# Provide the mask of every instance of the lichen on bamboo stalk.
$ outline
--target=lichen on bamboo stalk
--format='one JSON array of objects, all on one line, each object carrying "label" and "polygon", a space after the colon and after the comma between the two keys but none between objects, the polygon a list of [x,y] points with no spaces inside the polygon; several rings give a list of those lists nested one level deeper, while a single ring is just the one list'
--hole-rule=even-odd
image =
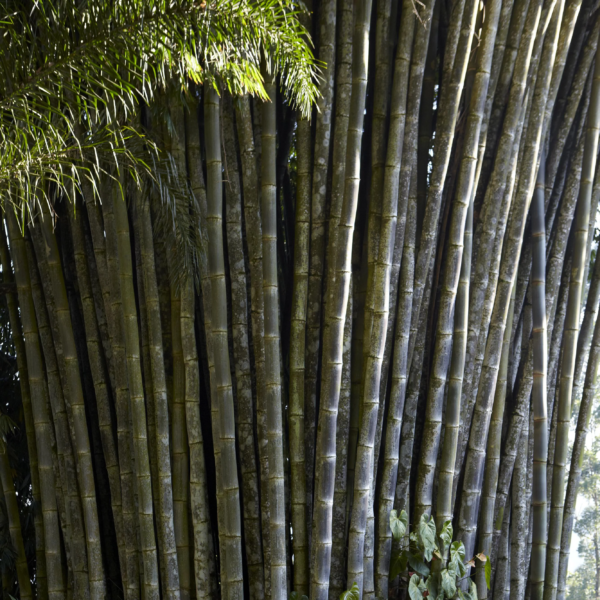
[{"label": "lichen on bamboo stalk", "polygon": [[245,550],[248,563],[249,583],[253,597],[259,598],[263,593],[264,583],[262,549],[260,542],[260,504],[258,472],[255,449],[256,443],[254,432],[254,406],[252,390],[250,352],[248,333],[248,320],[246,264],[242,230],[242,201],[232,102],[230,97],[225,96],[223,104],[223,143],[227,181],[225,188],[225,202],[227,242],[233,311],[231,317],[234,361],[235,367],[238,444],[240,448],[240,466],[242,481],[243,512],[245,540]]}]

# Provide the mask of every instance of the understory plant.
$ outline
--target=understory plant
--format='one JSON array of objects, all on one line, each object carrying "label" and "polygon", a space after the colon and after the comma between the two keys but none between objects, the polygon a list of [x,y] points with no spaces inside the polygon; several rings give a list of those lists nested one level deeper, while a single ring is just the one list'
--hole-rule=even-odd
[{"label": "understory plant", "polygon": [[489,590],[491,575],[491,565],[486,555],[480,553],[469,560],[465,560],[465,547],[461,541],[452,541],[453,529],[451,520],[444,522],[438,533],[434,518],[426,514],[422,515],[417,527],[407,536],[408,518],[407,512],[403,510],[399,513],[393,509],[390,514],[390,525],[396,548],[393,553],[389,577],[391,582],[399,578],[399,589],[408,589],[408,597],[412,600],[427,598],[438,600],[450,599],[477,600],[478,596],[475,581],[471,579],[468,573],[469,567],[475,567],[478,560],[480,567],[484,569],[486,582]]}]

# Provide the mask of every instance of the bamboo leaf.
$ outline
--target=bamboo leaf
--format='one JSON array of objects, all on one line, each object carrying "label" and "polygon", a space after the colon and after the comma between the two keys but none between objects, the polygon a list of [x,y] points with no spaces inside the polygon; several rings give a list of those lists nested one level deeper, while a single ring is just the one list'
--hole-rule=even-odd
[{"label": "bamboo leaf", "polygon": [[340,596],[340,600],[360,600],[360,592],[358,586],[355,581],[352,586],[349,590],[344,591]]}]

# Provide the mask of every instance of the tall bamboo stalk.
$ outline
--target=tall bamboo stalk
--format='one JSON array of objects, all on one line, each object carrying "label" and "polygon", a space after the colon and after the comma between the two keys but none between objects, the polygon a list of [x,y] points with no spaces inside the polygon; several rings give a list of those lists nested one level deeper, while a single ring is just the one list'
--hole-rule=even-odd
[{"label": "tall bamboo stalk", "polygon": [[265,360],[269,478],[271,563],[271,596],[276,600],[283,600],[287,595],[286,526],[284,496],[283,433],[281,390],[279,304],[277,267],[276,182],[275,172],[276,140],[275,84],[274,75],[265,73],[265,89],[270,100],[262,105],[261,201],[262,236],[263,250],[263,285],[265,320]]},{"label": "tall bamboo stalk", "polygon": [[[160,312],[154,253],[153,234],[149,203],[140,190],[134,191],[135,217],[138,221],[138,225],[145,306],[147,312],[151,386],[155,413],[156,438],[149,441],[156,445],[158,508],[157,520],[161,542],[160,555],[163,566],[164,587],[168,598],[185,598],[186,591],[189,599],[189,589],[182,585],[179,572],[189,570],[189,557],[180,548],[180,529],[185,524],[187,536],[187,506],[184,523],[175,523],[176,518],[183,518],[177,509],[174,486],[175,472],[180,468],[175,451],[177,440],[173,435],[173,477],[171,471],[170,442],[169,438],[170,423],[162,339]],[[177,409],[175,405],[181,402],[173,398],[173,420]],[[173,340],[173,359],[175,364],[175,334]],[[174,374],[174,385],[182,374]],[[174,396],[182,391],[174,389]],[[185,437],[180,441],[185,443]]]},{"label": "tall bamboo stalk", "polygon": [[561,361],[561,370],[558,403],[558,417],[557,434],[553,473],[551,514],[546,569],[546,585],[544,589],[544,599],[554,598],[557,590],[558,566],[564,507],[565,474],[568,449],[568,439],[571,414],[571,402],[576,350],[579,332],[579,321],[583,284],[583,276],[589,226],[591,199],[597,152],[600,123],[600,61],[596,60],[594,79],[586,129],[585,145],[581,183],[574,225],[575,243],[573,253],[573,261],[565,326],[563,337],[563,355]]},{"label": "tall bamboo stalk", "polygon": [[[511,330],[514,316],[514,301],[516,288],[513,287],[511,298],[507,323],[504,335],[500,367],[493,405],[486,451],[486,456],[479,523],[479,531],[480,549],[491,561],[494,521],[494,509],[501,453],[502,430],[507,392],[507,385]],[[483,569],[478,569],[476,573],[478,592],[478,598],[487,599],[490,594],[485,579],[485,573]]]},{"label": "tall bamboo stalk", "polygon": [[[40,227],[31,229],[33,243],[26,239],[26,248],[32,297],[36,315],[40,342],[45,364],[49,398],[53,418],[61,485],[65,502],[64,515],[60,515],[62,525],[66,540],[65,548],[67,552],[69,573],[75,593],[89,598],[89,580],[87,570],[87,555],[84,520],[77,479],[77,466],[72,441],[74,437],[73,420],[64,395],[62,382],[66,380],[62,350],[57,329],[56,308],[52,291]],[[34,244],[38,248],[36,253],[33,248]]]},{"label": "tall bamboo stalk", "polygon": [[[197,599],[208,598],[216,588],[216,577],[212,576],[214,568],[215,556],[213,545],[214,528],[211,530],[209,515],[207,478],[199,402],[200,384],[200,373],[194,325],[195,317],[195,304],[194,283],[189,276],[182,284],[181,309],[181,339],[185,369],[185,384],[186,420],[190,457],[190,505],[194,538],[194,569]],[[206,191],[200,158],[200,136],[197,107],[193,105],[185,115],[186,129],[186,150],[189,180],[191,189],[198,201],[200,217],[199,227],[206,247],[207,232],[205,211],[207,206]],[[205,324],[210,312],[206,286],[208,273],[208,265],[207,252],[200,252],[198,261],[202,287]],[[205,329],[208,363],[214,363],[212,353],[212,339],[209,328]],[[214,395],[214,382],[212,378],[212,370],[209,369],[210,385],[210,396]]]},{"label": "tall bamboo stalk", "polygon": [[113,421],[111,413],[110,383],[104,358],[89,271],[85,245],[85,233],[83,229],[83,212],[77,215],[74,210],[68,210],[70,221],[79,290],[82,304],[88,354],[94,387],[103,452],[110,484],[111,503],[119,552],[119,560],[122,572],[124,572],[126,563],[122,508],[121,486],[117,448],[113,433]]},{"label": "tall bamboo stalk", "polygon": [[336,600],[345,588],[346,580],[345,561],[346,547],[348,487],[347,472],[349,441],[349,433],[351,414],[351,358],[353,315],[353,298],[352,289],[355,281],[352,277],[344,333],[343,367],[340,394],[336,438],[336,470],[332,522],[332,552],[329,596],[330,600]]},{"label": "tall bamboo stalk", "polygon": [[115,403],[117,422],[117,441],[120,461],[123,516],[127,561],[127,568],[124,578],[128,597],[136,598],[140,593],[139,559],[140,547],[137,536],[138,529],[135,502],[135,484],[133,446],[130,415],[128,363],[125,341],[125,321],[121,289],[119,262],[119,251],[112,197],[112,182],[105,182],[103,193],[102,214],[99,214],[92,198],[86,199],[97,265],[106,264],[107,291],[102,292],[108,305],[107,310],[115,372]]},{"label": "tall bamboo stalk", "polygon": [[385,597],[389,582],[390,559],[392,547],[392,534],[389,524],[389,516],[394,504],[398,479],[401,432],[403,426],[405,402],[407,390],[408,336],[410,329],[416,238],[416,202],[410,200],[407,210],[399,294],[397,306],[397,324],[394,345],[394,361],[392,373],[392,385],[390,395],[390,403],[386,426],[386,433],[379,505],[378,538],[378,549],[376,569],[376,595]]},{"label": "tall bamboo stalk", "polygon": [[221,496],[218,501],[219,523],[219,543],[221,555],[221,584],[226,598],[237,598],[242,596],[243,576],[241,534],[241,515],[235,441],[235,423],[228,342],[228,330],[222,221],[222,189],[219,97],[211,82],[204,85],[204,97],[207,173],[207,188],[208,264],[211,281],[211,320],[215,370],[215,381],[218,411],[219,450],[220,456],[217,466],[220,478]]},{"label": "tall bamboo stalk", "polygon": [[[541,598],[543,594],[547,528],[547,506],[546,471],[548,446],[547,399],[547,338],[546,315],[546,240],[544,206],[545,202],[545,156],[541,155],[536,185],[532,202],[532,228],[533,248],[531,281],[532,297],[533,339],[533,385],[531,402],[534,416],[534,444],[532,505],[533,519],[531,569],[530,575],[532,598]],[[524,429],[520,437],[526,436]]]},{"label": "tall bamboo stalk", "polygon": [[235,365],[237,404],[237,421],[238,443],[242,450],[240,454],[245,542],[245,549],[248,562],[250,590],[258,597],[262,595],[264,587],[263,562],[260,541],[260,506],[258,473],[255,449],[256,443],[254,432],[254,406],[252,394],[251,367],[248,333],[248,322],[246,268],[242,229],[242,204],[240,179],[233,114],[233,109],[230,98],[225,96],[223,107],[223,146],[226,159],[225,163],[227,183],[225,189],[227,243],[231,283],[232,305],[236,307],[231,316],[232,323],[233,352]]},{"label": "tall bamboo stalk", "polygon": [[[337,246],[335,250],[335,278],[328,297],[323,345],[322,378],[322,389],[319,416],[320,427],[317,437],[315,472],[316,476],[311,557],[313,569],[311,584],[311,596],[316,600],[328,599],[329,578],[331,566],[332,524],[332,508],[335,480],[336,446],[335,438],[342,372],[343,348],[343,336],[350,288],[352,243],[358,200],[358,191],[360,180],[360,151],[364,118],[369,49],[369,36],[372,4],[371,0],[359,4],[355,22],[353,45],[354,50],[352,66],[353,80],[346,155],[344,194],[337,231]],[[359,556],[362,563],[362,548]]]},{"label": "tall bamboo stalk", "polygon": [[16,571],[21,600],[29,600],[33,598],[29,572],[19,517],[19,511],[14,488],[8,456],[6,441],[3,439],[0,443],[0,484],[5,502],[10,536],[12,543],[17,555],[15,561]]},{"label": "tall bamboo stalk", "polygon": [[148,599],[159,597],[158,559],[153,519],[154,515],[148,445],[145,400],[142,378],[140,348],[138,328],[138,318],[133,285],[131,243],[127,207],[118,187],[114,184],[111,197],[118,256],[118,269],[123,314],[125,322],[125,344],[129,390],[130,415],[135,465],[135,473],[138,501],[138,517],[143,570],[142,584]]},{"label": "tall bamboo stalk", "polygon": [[297,160],[296,205],[294,243],[294,260],[290,344],[290,389],[289,412],[292,521],[294,558],[294,583],[293,588],[299,595],[307,595],[309,586],[307,514],[307,480],[305,438],[305,373],[307,306],[308,295],[311,224],[311,139],[310,122],[304,118],[299,121],[296,136]]},{"label": "tall bamboo stalk", "polygon": [[260,139],[254,140],[249,98],[245,97],[235,103],[237,128],[240,152],[246,237],[248,248],[248,256],[250,271],[250,305],[256,388],[256,421],[259,465],[260,469],[260,510],[262,530],[262,543],[265,595],[270,593],[270,545],[269,522],[268,471],[266,420],[264,325],[263,265],[262,233],[258,168],[257,154],[255,150],[255,143],[259,143]]},{"label": "tall bamboo stalk", "polygon": [[100,598],[105,595],[105,585],[96,500],[96,494],[89,439],[87,429],[83,392],[79,369],[79,365],[69,307],[56,238],[52,230],[49,213],[47,211],[40,223],[45,243],[46,255],[56,309],[56,315],[64,358],[65,372],[69,403],[75,432],[74,446],[77,459],[79,485],[85,523],[86,542],[88,557],[88,567],[91,599]]},{"label": "tall bamboo stalk", "polygon": [[[457,187],[453,201],[444,279],[439,305],[437,331],[425,416],[424,436],[425,444],[422,448],[416,487],[415,518],[419,519],[421,514],[430,512],[432,506],[433,484],[442,427],[442,416],[447,374],[450,366],[452,381],[448,392],[447,427],[444,437],[443,459],[445,463],[441,468],[441,478],[446,475],[438,489],[438,509],[436,517],[439,526],[451,517],[453,471],[457,446],[458,420],[460,413],[460,404],[466,337],[462,342],[455,332],[465,330],[467,324],[460,321],[468,316],[468,286],[461,285],[461,303],[455,314],[456,295],[460,284],[470,278],[471,247],[467,247],[466,260],[462,260],[467,236],[472,237],[472,212],[470,224],[465,228],[470,210],[477,159],[477,150],[489,80],[489,75],[499,15],[500,3],[494,2],[488,17],[479,54],[467,125],[466,140],[463,151]],[[460,76],[459,89],[463,85],[478,6],[470,1],[465,4],[465,12],[452,83]]]},{"label": "tall bamboo stalk", "polygon": [[[561,536],[561,545],[558,574],[557,599],[564,600],[566,593],[566,585],[571,542],[571,536],[575,519],[575,509],[582,468],[583,458],[587,435],[590,428],[590,422],[594,400],[597,396],[598,384],[598,370],[600,366],[600,321],[596,320],[584,385],[571,458],[571,462],[565,499],[564,513]],[[592,306],[597,306],[598,299],[594,297]],[[596,272],[600,271],[598,267],[600,263],[596,261]]]},{"label": "tall bamboo stalk", "polygon": [[40,485],[41,509],[44,526],[44,550],[47,569],[48,599],[53,600],[65,598],[66,590],[61,563],[60,535],[55,493],[55,479],[52,463],[51,436],[50,430],[52,426],[48,409],[48,391],[43,371],[43,360],[38,339],[38,330],[31,292],[31,286],[28,272],[29,270],[24,238],[20,234],[16,218],[12,211],[8,211],[7,218],[11,252],[14,268],[27,361],[36,443],[38,451],[38,462]]},{"label": "tall bamboo stalk", "polygon": [[[550,80],[550,73],[556,50],[556,40],[562,15],[562,4],[560,0],[555,7],[551,6],[549,10],[550,20],[540,61],[540,73],[536,80],[533,96],[531,114],[533,118],[529,123],[526,138],[522,141],[525,145],[525,151],[507,232],[508,237],[503,249],[502,260],[480,381],[466,464],[459,521],[459,537],[465,545],[467,554],[473,553],[477,523],[477,514],[482,481],[482,471],[492,406],[493,395],[496,387],[503,335],[507,319],[513,283],[515,279],[521,250],[526,217],[533,192],[535,171],[537,165],[543,110]],[[533,2],[534,14],[540,14],[540,6],[537,11]]]},{"label": "tall bamboo stalk", "polygon": [[[352,2],[348,0],[340,5],[339,40],[337,30],[338,9],[336,0],[325,0],[319,3],[319,58],[326,64],[319,87],[321,96],[317,101],[316,127],[314,133],[314,150],[312,171],[310,221],[310,248],[306,319],[304,395],[305,393],[305,464],[310,465],[305,474],[306,504],[308,524],[312,522],[315,449],[317,418],[317,400],[319,389],[318,372],[320,363],[322,306],[323,293],[326,286],[322,276],[326,271],[326,249],[328,208],[328,190],[330,147],[333,140],[333,171],[332,196],[336,187],[336,174],[338,184],[344,180],[344,163],[351,89],[351,70]],[[310,544],[311,529],[309,524],[306,543],[298,539],[299,544]],[[332,127],[334,119],[334,98],[335,102],[335,131],[332,137]]]},{"label": "tall bamboo stalk", "polygon": [[529,519],[528,509],[529,499],[525,492],[527,485],[527,466],[529,439],[529,427],[524,427],[520,439],[518,456],[513,476],[512,489],[511,515],[510,586],[511,599],[519,600],[524,599],[527,576],[527,571],[525,563],[525,557]]},{"label": "tall bamboo stalk", "polygon": [[[26,354],[21,321],[19,317],[18,299],[16,293],[8,293],[6,297],[9,319],[17,360],[17,367],[19,371],[20,386],[27,444],[28,449],[32,496],[38,507],[41,503],[37,450],[32,409]],[[46,572],[44,550],[44,531],[41,511],[37,509],[34,514],[37,592],[43,598],[47,591]],[[0,219],[0,258],[2,265],[3,280],[14,284],[14,277],[5,229],[4,220]]]}]

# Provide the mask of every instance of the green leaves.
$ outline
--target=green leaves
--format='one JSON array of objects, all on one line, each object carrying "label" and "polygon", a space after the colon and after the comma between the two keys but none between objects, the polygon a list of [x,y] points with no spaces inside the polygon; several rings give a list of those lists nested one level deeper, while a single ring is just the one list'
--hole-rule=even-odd
[{"label": "green leaves", "polygon": [[308,597],[305,595],[299,596],[298,592],[294,591],[290,594],[290,599],[288,600],[308,600]]},{"label": "green leaves", "polygon": [[454,573],[449,573],[448,569],[444,569],[441,573],[441,586],[444,593],[448,598],[453,598],[456,593],[456,577]]},{"label": "green leaves", "polygon": [[416,575],[412,575],[412,576],[409,582],[409,586],[408,590],[409,592],[409,596],[411,600],[420,600],[424,597],[423,592],[427,590],[425,583]]},{"label": "green leaves", "polygon": [[408,552],[397,552],[393,557],[391,563],[389,578],[392,580],[405,571],[406,571],[408,564]]},{"label": "green leaves", "polygon": [[491,589],[491,562],[487,556],[482,553],[480,553],[475,556],[480,562],[484,563],[484,570],[487,589]]},{"label": "green leaves", "polygon": [[400,541],[405,535],[408,523],[408,516],[406,511],[402,510],[399,516],[396,510],[392,510],[390,514],[390,526],[393,536],[396,541]]},{"label": "green leaves", "polygon": [[352,586],[349,590],[344,591],[340,596],[340,600],[360,600],[360,592],[358,586],[355,581]]},{"label": "green leaves", "polygon": [[452,522],[449,520],[443,524],[441,531],[439,535],[440,547],[440,551],[443,557],[446,553],[446,551],[452,542],[453,532]]},{"label": "green leaves", "polygon": [[454,572],[458,577],[464,577],[466,571],[466,567],[464,563],[465,557],[465,548],[462,542],[456,541],[451,544],[450,551],[450,560],[448,568],[449,570]]},{"label": "green leaves", "polygon": [[418,530],[420,540],[423,546],[424,554],[426,560],[431,562],[434,553],[438,548],[436,541],[436,528],[434,518],[428,515],[422,515],[419,525]]}]

